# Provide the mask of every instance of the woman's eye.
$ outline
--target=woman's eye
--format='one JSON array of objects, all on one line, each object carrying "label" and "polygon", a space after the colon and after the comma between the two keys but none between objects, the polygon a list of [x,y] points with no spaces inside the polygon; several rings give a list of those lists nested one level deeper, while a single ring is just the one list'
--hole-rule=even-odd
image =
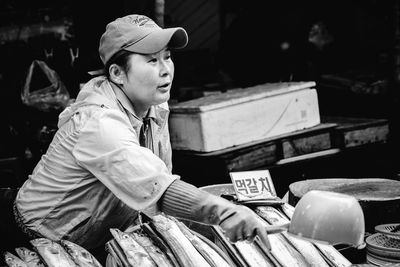
[{"label": "woman's eye", "polygon": [[157,59],[155,58],[151,58],[149,61],[149,62],[154,63],[158,62],[157,61]]}]

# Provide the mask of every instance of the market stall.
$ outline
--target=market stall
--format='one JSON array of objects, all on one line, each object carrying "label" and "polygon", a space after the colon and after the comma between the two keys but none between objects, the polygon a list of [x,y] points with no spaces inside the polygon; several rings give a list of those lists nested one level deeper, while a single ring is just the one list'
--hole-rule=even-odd
[{"label": "market stall", "polygon": [[[41,2],[39,6],[26,1],[9,1],[1,6],[0,45],[3,65],[0,69],[4,122],[0,164],[0,237],[0,267],[65,267],[84,266],[97,267],[166,266],[301,267],[400,266],[399,168],[393,152],[397,152],[399,67],[393,63],[399,62],[399,30],[400,4],[352,1],[321,3],[216,1],[199,0],[177,1],[120,1],[103,7],[92,1],[77,3]],[[359,67],[359,72],[347,71]]]},{"label": "market stall", "polygon": [[[227,266],[271,266],[275,267],[282,266],[288,267],[297,266],[351,266],[351,262],[332,246],[327,244],[315,243],[289,235],[283,229],[269,235],[272,250],[267,250],[264,245],[257,240],[253,242],[241,241],[234,243],[229,242],[217,226],[201,226],[169,216],[160,214],[151,218],[142,213],[142,223],[124,230],[111,228],[110,230],[114,238],[107,243],[104,249],[109,255],[105,266],[118,266],[122,267],[137,266]],[[102,266],[91,253],[79,246],[65,240],[54,242],[46,238],[30,239],[31,247],[16,247],[14,251],[7,251],[4,255],[5,262],[9,266]],[[269,225],[279,224],[284,225],[290,221],[294,211],[293,206],[283,202],[278,205],[251,205],[255,212]],[[234,186],[228,184],[207,187],[203,190],[209,190],[215,193],[222,192],[229,195],[233,190]],[[204,236],[211,234],[211,239]]]}]

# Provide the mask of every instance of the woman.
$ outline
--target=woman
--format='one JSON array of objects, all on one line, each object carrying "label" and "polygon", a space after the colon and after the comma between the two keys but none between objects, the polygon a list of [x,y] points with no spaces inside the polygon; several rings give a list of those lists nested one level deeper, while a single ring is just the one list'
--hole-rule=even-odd
[{"label": "woman", "polygon": [[19,192],[15,202],[16,217],[23,230],[32,237],[44,236],[53,240],[67,239],[89,249],[102,245],[111,238],[109,229],[113,227],[122,229],[134,223],[140,210],[150,215],[160,211],[174,216],[208,224],[219,225],[232,242],[245,239],[252,241],[257,234],[268,247],[267,229],[256,214],[246,207],[233,204],[225,199],[211,195],[181,180],[171,173],[171,148],[168,129],[168,101],[174,73],[174,67],[170,49],[184,48],[189,40],[183,28],[161,28],[145,15],[130,15],[115,20],[107,25],[106,30],[100,40],[99,53],[105,68],[105,75],[91,79],[81,90],[74,104],[64,110],[59,117],[58,130],[47,151]]}]

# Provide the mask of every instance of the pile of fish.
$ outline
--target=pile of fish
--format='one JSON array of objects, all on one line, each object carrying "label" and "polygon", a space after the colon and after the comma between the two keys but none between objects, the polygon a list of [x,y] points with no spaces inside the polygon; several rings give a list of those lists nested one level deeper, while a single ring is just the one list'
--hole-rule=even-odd
[{"label": "pile of fish", "polygon": [[[259,266],[268,267],[303,267],[307,266],[334,267],[347,267],[353,264],[347,259],[337,250],[333,246],[317,243],[312,243],[303,239],[296,238],[287,234],[287,232],[276,233],[268,235],[271,246],[271,251],[266,250],[264,245],[260,243],[257,238],[252,244],[245,241],[239,241],[235,243],[230,243],[217,226],[212,228],[220,243],[234,260],[237,266],[244,267],[255,267]],[[283,225],[289,223],[290,219],[293,214],[294,208],[286,203],[276,206],[257,206],[252,208],[267,224],[274,225]]]},{"label": "pile of fish", "polygon": [[[214,242],[191,230],[182,222],[171,216],[161,214],[155,216],[131,231],[123,232],[117,229],[110,229],[114,239],[108,242],[106,247],[109,253],[115,261],[116,265],[122,267],[139,266],[143,267],[150,266],[168,266],[176,267],[205,266],[218,267],[222,266],[255,267],[261,266],[266,267],[347,267],[353,264],[331,245],[316,243],[293,237],[284,232],[269,234],[271,246],[270,252],[257,238],[254,242],[240,241],[233,243],[229,242],[218,226],[210,226],[215,238]],[[286,204],[271,206],[256,206],[251,208],[268,224],[275,225],[281,225],[289,223],[294,210],[292,206]]]},{"label": "pile of fish", "polygon": [[55,242],[49,239],[43,238],[38,238],[30,241],[33,247],[32,249],[24,247],[19,247],[15,248],[17,255],[11,252],[7,251],[4,254],[5,263],[10,267],[103,267],[92,254],[82,247],[72,242],[65,240],[59,242]]},{"label": "pile of fish", "polygon": [[130,231],[123,232],[115,228],[110,229],[114,238],[106,244],[106,248],[110,255],[118,266],[125,267],[137,266],[144,267],[154,267],[158,266],[175,267],[224,267],[235,266],[228,255],[207,239],[189,229],[184,223],[173,217],[162,214],[153,217],[150,221],[143,223]]},{"label": "pile of fish", "polygon": [[[267,250],[256,237],[255,242],[239,241],[231,244],[218,226],[209,226],[216,239],[212,241],[187,227],[183,222],[173,217],[164,214],[160,214],[150,218],[146,216],[139,225],[133,226],[125,231],[115,228],[110,229],[113,238],[106,243],[105,249],[109,255],[106,266],[131,267],[230,267],[262,267],[348,267],[352,265],[334,246],[314,243],[288,235],[287,232],[272,233],[268,235],[271,245],[271,250]],[[94,267],[101,267],[101,265],[88,251],[74,243],[67,241],[54,242],[45,238],[31,239],[32,249],[21,247],[15,249],[18,256],[8,251],[4,254],[6,264],[10,267],[73,267],[77,266]],[[273,225],[283,225],[289,223],[294,211],[293,207],[285,203],[281,205],[267,206],[254,206],[250,207],[268,224]]]}]

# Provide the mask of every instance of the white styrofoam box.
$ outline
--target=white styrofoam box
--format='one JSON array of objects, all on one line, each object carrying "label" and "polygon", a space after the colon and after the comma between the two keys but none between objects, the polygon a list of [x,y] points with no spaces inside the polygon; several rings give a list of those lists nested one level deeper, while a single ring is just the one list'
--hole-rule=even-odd
[{"label": "white styrofoam box", "polygon": [[190,150],[204,152],[209,152],[247,143],[315,126],[320,123],[320,119],[317,92],[314,88],[316,82],[310,81],[308,82],[269,83],[246,88],[237,89],[216,95],[207,96],[175,104],[170,106],[171,113],[169,119],[171,142],[173,149],[182,150]]}]

